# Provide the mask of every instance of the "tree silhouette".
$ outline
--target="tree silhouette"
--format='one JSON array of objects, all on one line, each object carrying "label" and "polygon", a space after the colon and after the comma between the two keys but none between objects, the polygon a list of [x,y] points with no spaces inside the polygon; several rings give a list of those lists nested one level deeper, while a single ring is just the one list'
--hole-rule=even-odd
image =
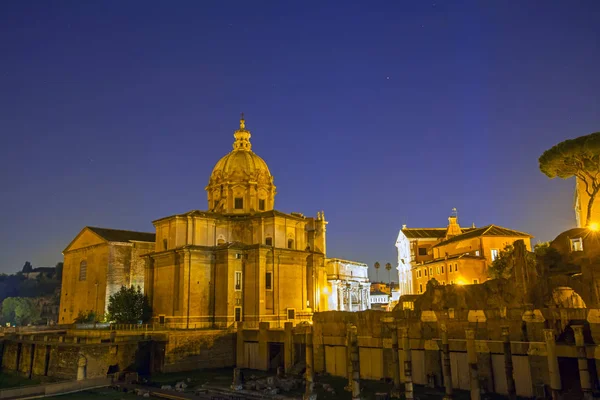
[{"label": "tree silhouette", "polygon": [[378,275],[378,271],[380,267],[380,263],[379,262],[375,262],[374,267],[376,271],[376,278],[377,282],[379,282]]},{"label": "tree silhouette", "polygon": [[109,303],[107,308],[109,321],[119,323],[137,323],[141,321],[145,322],[151,318],[151,312],[148,299],[141,291],[140,287],[138,285],[137,289],[133,286],[129,288],[122,286],[118,292],[110,296]]},{"label": "tree silhouette", "polygon": [[390,262],[386,263],[385,267],[388,272],[388,279],[390,287],[390,292],[391,290],[391,272],[392,266]]},{"label": "tree silhouette", "polygon": [[30,262],[28,261],[26,261],[22,269],[22,272],[25,273],[29,273],[33,271],[33,268]]},{"label": "tree silhouette", "polygon": [[552,179],[557,177],[565,179],[575,176],[585,185],[585,191],[590,196],[587,206],[587,213],[584,226],[589,226],[592,213],[593,204],[597,194],[600,190],[600,132],[596,132],[588,135],[564,141],[559,143],[543,153],[539,159],[539,168],[545,175]]}]

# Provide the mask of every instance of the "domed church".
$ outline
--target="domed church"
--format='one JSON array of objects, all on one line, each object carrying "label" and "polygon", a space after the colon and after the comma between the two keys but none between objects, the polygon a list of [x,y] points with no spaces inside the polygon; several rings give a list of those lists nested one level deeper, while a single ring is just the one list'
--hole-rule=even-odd
[{"label": "domed church", "polygon": [[[123,284],[137,284],[143,287],[152,307],[153,321],[183,328],[225,327],[239,321],[251,326],[261,321],[277,322],[310,320],[313,312],[331,310],[364,310],[369,306],[369,283],[366,264],[336,259],[326,259],[326,222],[323,211],[315,217],[307,217],[300,213],[285,213],[275,210],[276,189],[273,177],[265,161],[252,150],[251,137],[242,114],[239,128],[234,134],[233,149],[216,163],[205,189],[207,193],[207,211],[195,210],[154,220],[153,248],[141,256],[139,251],[119,268],[109,265],[111,261],[91,256],[100,265],[90,266],[90,251],[81,253],[89,241],[80,238],[95,233],[86,227],[64,252],[63,291],[84,293],[85,282],[81,283],[81,262],[86,264],[86,273],[96,285],[96,297],[93,301],[92,287],[89,283],[87,304],[95,304],[93,310],[101,313],[108,303],[108,298]],[[60,322],[68,323],[84,305],[72,303],[62,293]],[[133,246],[141,246],[134,236],[140,232],[116,231],[122,233],[121,238],[128,239],[126,232],[131,233]],[[143,262],[143,274],[131,264]],[[119,243],[105,241],[108,248]],[[114,277],[116,270],[122,271],[118,277]],[[102,282],[99,296],[97,283]]]}]

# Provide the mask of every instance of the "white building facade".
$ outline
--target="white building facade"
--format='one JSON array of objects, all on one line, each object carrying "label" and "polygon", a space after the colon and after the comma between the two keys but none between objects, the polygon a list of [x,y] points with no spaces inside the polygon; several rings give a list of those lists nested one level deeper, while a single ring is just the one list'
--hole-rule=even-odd
[{"label": "white building facade", "polygon": [[367,264],[334,258],[325,260],[327,275],[328,287],[324,290],[328,291],[328,310],[347,311],[361,311],[369,309],[370,305],[370,282],[368,276],[368,268]]}]

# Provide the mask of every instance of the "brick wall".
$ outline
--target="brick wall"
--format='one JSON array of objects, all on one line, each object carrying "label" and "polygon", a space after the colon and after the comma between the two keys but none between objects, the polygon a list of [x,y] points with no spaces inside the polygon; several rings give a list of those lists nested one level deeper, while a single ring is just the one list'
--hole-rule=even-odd
[{"label": "brick wall", "polygon": [[165,363],[163,372],[183,371],[204,368],[217,368],[235,366],[236,333],[226,331],[171,331],[168,335],[168,341],[165,347]]}]

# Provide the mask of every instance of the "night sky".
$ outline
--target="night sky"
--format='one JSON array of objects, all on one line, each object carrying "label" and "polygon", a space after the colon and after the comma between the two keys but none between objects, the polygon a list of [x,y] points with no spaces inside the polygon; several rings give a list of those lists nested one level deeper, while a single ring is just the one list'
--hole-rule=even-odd
[{"label": "night sky", "polygon": [[276,181],[276,209],[313,215],[323,209],[328,222],[328,256],[367,262],[396,262],[395,239],[403,223],[411,227],[446,226],[452,207],[458,208],[460,224],[481,226],[492,223],[532,233],[536,240],[546,241],[576,224],[572,207],[574,181],[550,180],[539,171],[537,159],[544,150],[564,139],[600,131],[600,1],[432,1],[428,2],[272,1],[215,2],[201,1],[35,1],[0,1],[0,272],[17,271],[27,259],[35,266],[53,265],[62,259],[61,252],[85,225],[153,232],[152,219],[207,207],[204,188],[216,161],[230,151],[240,112],[244,112],[254,151],[266,160]]}]

